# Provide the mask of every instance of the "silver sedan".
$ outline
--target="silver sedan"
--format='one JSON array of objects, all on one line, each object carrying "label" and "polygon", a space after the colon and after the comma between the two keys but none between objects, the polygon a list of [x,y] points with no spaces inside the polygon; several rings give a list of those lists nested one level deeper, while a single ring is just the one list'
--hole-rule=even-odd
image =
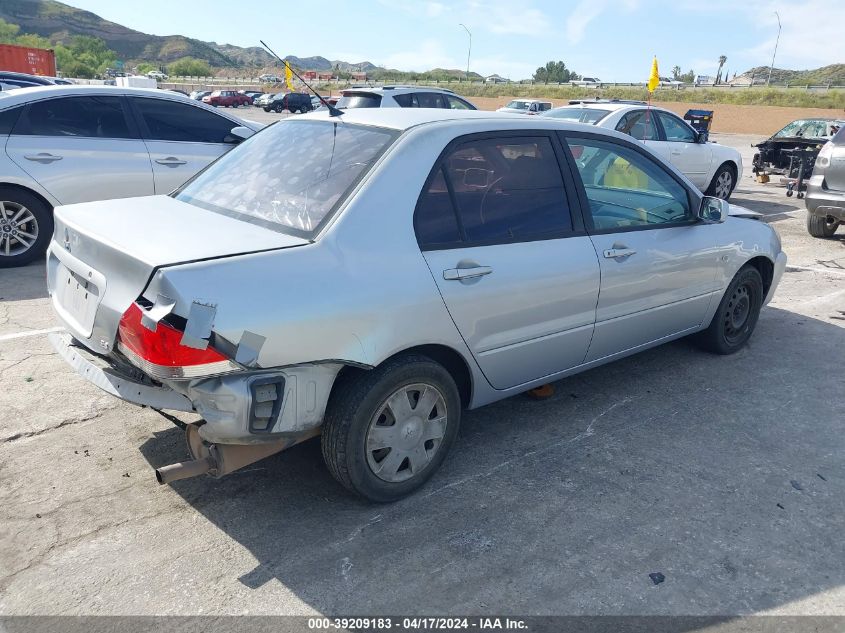
[{"label": "silver sedan", "polygon": [[53,337],[54,346],[81,375],[118,397],[140,405],[197,412],[203,421],[187,426],[191,460],[157,469],[159,483],[204,473],[220,476],[319,433],[328,470],[347,488],[374,501],[394,501],[419,487],[436,471],[457,436],[461,413],[689,334],[708,351],[730,355],[751,337],[761,309],[774,294],[787,260],[775,231],[748,212],[703,194],[675,168],[640,143],[620,133],[556,120],[473,112],[397,109],[352,109],[337,117],[320,112],[276,123],[236,148],[171,195],[59,207],[46,265],[52,303],[68,334]]}]

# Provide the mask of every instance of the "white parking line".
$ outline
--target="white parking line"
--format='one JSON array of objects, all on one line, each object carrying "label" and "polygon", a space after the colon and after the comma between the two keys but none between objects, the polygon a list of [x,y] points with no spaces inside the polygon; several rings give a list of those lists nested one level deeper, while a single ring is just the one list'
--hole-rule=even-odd
[{"label": "white parking line", "polygon": [[54,327],[46,329],[36,330],[0,335],[0,342],[10,340],[52,333],[62,331],[65,329],[61,327]]}]

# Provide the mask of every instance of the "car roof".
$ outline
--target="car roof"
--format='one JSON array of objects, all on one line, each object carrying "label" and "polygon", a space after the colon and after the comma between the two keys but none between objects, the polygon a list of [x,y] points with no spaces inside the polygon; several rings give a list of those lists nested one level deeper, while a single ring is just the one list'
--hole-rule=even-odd
[{"label": "car roof", "polygon": [[184,96],[161,89],[120,87],[107,85],[51,85],[20,88],[1,92],[0,105],[5,106],[25,103],[35,99],[46,97],[94,94],[114,94],[148,96],[168,98],[184,98]]},{"label": "car roof", "polygon": [[388,95],[403,94],[415,92],[437,92],[447,94],[455,94],[453,90],[430,86],[413,86],[389,85],[387,86],[372,87],[366,86],[355,86],[343,89],[341,92],[367,92],[382,95]]},{"label": "car roof", "polygon": [[533,102],[546,103],[550,103],[552,102],[544,99],[530,98],[515,97],[508,102],[519,101],[531,103]]}]

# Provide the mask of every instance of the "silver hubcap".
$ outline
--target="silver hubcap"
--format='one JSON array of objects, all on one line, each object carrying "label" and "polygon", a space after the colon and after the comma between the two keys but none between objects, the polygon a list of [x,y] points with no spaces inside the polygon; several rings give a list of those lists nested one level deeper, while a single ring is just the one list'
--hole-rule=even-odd
[{"label": "silver hubcap", "polygon": [[366,452],[368,465],[374,474],[382,480],[390,482],[401,482],[421,473],[432,460],[441,446],[448,424],[445,400],[440,391],[431,385],[420,383],[401,387],[386,399],[370,423],[366,438]]},{"label": "silver hubcap", "polygon": [[725,171],[718,175],[715,191],[717,197],[723,199],[727,199],[731,192],[732,186],[732,175],[729,171]]},{"label": "silver hubcap", "polygon": [[33,214],[25,207],[19,203],[8,201],[0,201],[0,256],[12,256],[19,255],[27,251],[36,241],[38,234],[38,224]]}]

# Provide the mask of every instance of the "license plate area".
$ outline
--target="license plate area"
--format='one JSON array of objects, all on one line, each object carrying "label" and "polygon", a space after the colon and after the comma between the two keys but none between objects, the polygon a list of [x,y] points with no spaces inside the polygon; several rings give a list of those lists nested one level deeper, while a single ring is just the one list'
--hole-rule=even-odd
[{"label": "license plate area", "polygon": [[56,307],[62,317],[81,334],[88,338],[91,334],[98,306],[101,300],[102,288],[96,284],[92,274],[85,276],[73,271],[59,261],[56,273],[56,281],[53,296]]}]

